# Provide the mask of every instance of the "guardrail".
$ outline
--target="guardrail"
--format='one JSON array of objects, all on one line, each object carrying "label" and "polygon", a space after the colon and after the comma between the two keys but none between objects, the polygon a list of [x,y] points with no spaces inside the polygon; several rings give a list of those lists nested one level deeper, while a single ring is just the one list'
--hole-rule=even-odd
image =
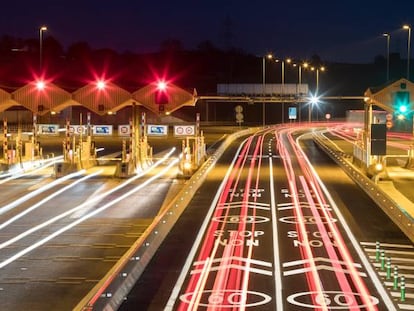
[{"label": "guardrail", "polygon": [[251,128],[236,133],[230,134],[213,154],[188,181],[182,189],[161,213],[156,216],[154,220],[141,236],[102,279],[96,285],[78,304],[73,310],[77,311],[104,310],[117,310],[141,275],[153,256],[192,198],[205,179],[209,171],[213,168],[215,164],[229,145],[237,138],[250,134],[258,130],[258,128]]},{"label": "guardrail", "polygon": [[414,220],[395,199],[382,190],[374,181],[369,178],[356,167],[352,163],[349,156],[340,151],[333,145],[331,147],[326,144],[326,140],[319,137],[316,132],[313,136],[314,140],[321,149],[325,151],[327,155],[337,163],[347,174],[355,182],[367,193],[370,197],[392,220],[407,236],[414,243]]}]

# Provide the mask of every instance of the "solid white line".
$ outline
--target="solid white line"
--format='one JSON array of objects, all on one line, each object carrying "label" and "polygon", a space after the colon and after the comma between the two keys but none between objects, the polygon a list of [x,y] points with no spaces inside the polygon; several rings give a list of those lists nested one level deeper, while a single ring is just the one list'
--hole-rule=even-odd
[{"label": "solid white line", "polygon": [[[392,291],[391,294],[394,297],[400,298],[401,294],[400,291]],[[405,296],[407,298],[414,298],[414,294],[408,293],[406,293]],[[412,307],[414,307],[413,305]]]},{"label": "solid white line", "polygon": [[[397,262],[406,262],[413,263],[414,265],[414,259],[412,258],[397,257],[393,257],[391,258],[395,266],[396,261]],[[374,261],[375,261],[376,257],[377,256],[371,255],[372,256],[367,256]]]},{"label": "solid white line", "polygon": [[[239,147],[233,159],[231,164],[228,169],[224,178],[211,204],[208,212],[201,227],[195,240],[185,263],[182,269],[179,277],[173,289],[169,299],[165,307],[164,306],[164,311],[168,311],[173,310],[174,304],[177,299],[186,277],[191,267],[193,262],[196,255],[197,250],[202,241],[205,232],[209,224],[220,196],[230,175],[234,165],[236,161],[239,156],[240,151],[246,140],[245,140]],[[213,165],[209,166],[212,167]]]},{"label": "solid white line", "polygon": [[[387,249],[385,249],[385,253],[387,257],[387,254],[394,254],[405,255],[409,255],[414,256],[414,252],[412,251],[402,251]],[[368,252],[376,252],[376,249],[370,249],[366,248],[365,251]]]},{"label": "solid white line", "polygon": [[[392,287],[393,287],[393,282],[389,281],[387,281],[383,283],[387,286]],[[412,284],[406,283],[405,286],[405,288],[414,288],[414,284]]]},{"label": "solid white line", "polygon": [[[302,274],[312,271],[313,267],[309,267],[305,268],[302,268],[294,269],[283,272],[283,275],[286,276],[298,274]],[[325,265],[317,265],[315,266],[316,270],[324,270],[341,272],[349,274],[353,273],[346,269],[337,269],[331,266]],[[358,272],[359,275],[363,277],[365,277],[367,276],[365,272]]]},{"label": "solid white line", "polygon": [[[273,265],[269,262],[246,258],[245,257],[229,256],[230,257],[215,258],[210,260],[212,263],[221,262],[224,260],[229,261],[229,260],[234,261],[232,260],[239,261],[255,265],[258,265],[267,267],[271,267]],[[200,265],[205,263],[205,261],[196,261],[192,264],[195,265]]]},{"label": "solid white line", "polygon": [[398,304],[398,306],[400,309],[401,310],[414,310],[414,306],[413,305],[403,304]]},{"label": "solid white line", "polygon": [[[404,248],[409,248],[414,249],[414,245],[404,244],[398,244],[384,243],[380,243],[380,246],[383,247],[387,247]],[[375,246],[376,244],[376,242],[360,242],[361,245],[371,246]]]},{"label": "solid white line", "polygon": [[[414,274],[410,274],[402,273],[401,275],[401,270],[399,276],[403,275],[405,278],[405,280],[414,278]],[[386,277],[387,273],[388,272],[383,272],[381,271],[377,273],[380,275]],[[391,276],[393,279],[393,271],[392,269]]]},{"label": "solid white line", "polygon": [[[253,268],[247,267],[243,265],[231,264],[227,264],[229,265],[222,265],[216,266],[209,268],[209,272],[230,269],[235,269],[245,271],[248,273],[253,273],[271,276],[272,275],[272,271],[267,270],[263,269]],[[192,275],[202,273],[204,270],[204,268],[200,269],[196,269],[191,271],[190,274]],[[211,260],[208,261],[211,262]]]},{"label": "solid white line", "polygon": [[[283,263],[283,267],[288,267],[301,264],[307,263],[311,261],[315,262],[315,263],[319,261],[331,263],[335,262],[336,263],[343,264],[347,264],[346,262],[338,260],[334,260],[327,258],[319,257],[315,257],[312,259],[304,259],[287,262]],[[357,263],[353,263],[353,265],[360,268],[361,266],[362,268],[361,264]]]},{"label": "solid white line", "polygon": [[276,305],[276,310],[284,310],[283,304],[282,289],[282,282],[280,266],[280,256],[279,249],[278,230],[277,223],[278,221],[276,213],[276,197],[274,187],[273,162],[273,158],[269,158],[269,168],[270,188],[271,202],[272,224],[273,243],[274,263],[274,269],[275,277],[274,275],[275,283]]},{"label": "solid white line", "polygon": [[[408,266],[402,265],[398,265],[399,270],[400,269],[409,270],[414,270],[414,266]],[[381,267],[381,264],[379,263],[374,263],[372,264],[376,267]],[[401,273],[401,270],[400,271]]]}]

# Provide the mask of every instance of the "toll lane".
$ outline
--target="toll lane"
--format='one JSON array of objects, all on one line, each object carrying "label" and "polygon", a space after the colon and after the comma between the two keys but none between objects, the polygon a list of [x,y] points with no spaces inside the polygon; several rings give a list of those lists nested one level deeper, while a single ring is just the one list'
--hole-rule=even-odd
[{"label": "toll lane", "polygon": [[[122,306],[120,310],[133,310],[138,306],[151,310],[225,310],[230,308],[236,310],[301,310],[306,309],[329,310],[396,310],[396,304],[382,284],[369,255],[361,245],[376,236],[384,236],[381,226],[396,240],[407,241],[404,236],[375,205],[330,159],[314,146],[310,137],[300,136],[302,129],[276,127],[233,144],[209,175],[206,182],[200,189]],[[356,200],[363,203],[368,214],[355,204]],[[375,210],[376,220],[370,225],[368,220]],[[354,215],[354,209],[362,220],[360,224]]]},{"label": "toll lane", "polygon": [[[176,174],[177,159],[161,159],[159,168],[153,169],[150,173],[127,180],[119,180],[105,177],[99,169],[66,181],[53,188],[56,192],[64,190],[50,200],[46,200],[52,189],[40,193],[1,216],[0,243],[0,265],[1,269],[0,282],[2,307],[8,310],[71,310],[107,272],[144,231],[158,212],[172,180],[170,174]],[[37,202],[43,202],[38,207],[32,208]],[[64,189],[74,183],[73,187]]]}]

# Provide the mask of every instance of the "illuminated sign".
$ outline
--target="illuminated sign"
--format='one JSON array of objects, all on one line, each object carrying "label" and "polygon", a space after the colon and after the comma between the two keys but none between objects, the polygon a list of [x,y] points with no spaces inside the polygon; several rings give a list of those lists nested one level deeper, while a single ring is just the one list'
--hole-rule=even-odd
[{"label": "illuminated sign", "polygon": [[113,126],[111,125],[96,125],[94,126],[93,127],[93,134],[96,135],[112,135]]},{"label": "illuminated sign", "polygon": [[56,124],[38,124],[38,132],[39,134],[48,135],[58,135],[59,131],[59,126]]},{"label": "illuminated sign", "polygon": [[297,108],[295,107],[289,107],[288,110],[289,119],[297,119]]},{"label": "illuminated sign", "polygon": [[83,136],[84,135],[86,135],[87,129],[87,127],[85,126],[75,125],[71,125],[69,129],[70,133],[77,134],[75,135],[80,135],[82,131]]},{"label": "illuminated sign", "polygon": [[130,125],[128,124],[124,125],[119,125],[118,128],[118,135],[121,136],[129,136],[130,134]]},{"label": "illuminated sign", "polygon": [[164,125],[154,125],[148,124],[147,127],[147,135],[150,136],[166,136],[168,133],[168,126]]},{"label": "illuminated sign", "polygon": [[178,126],[174,126],[174,135],[177,136],[194,136],[195,134],[195,125],[176,125]]}]

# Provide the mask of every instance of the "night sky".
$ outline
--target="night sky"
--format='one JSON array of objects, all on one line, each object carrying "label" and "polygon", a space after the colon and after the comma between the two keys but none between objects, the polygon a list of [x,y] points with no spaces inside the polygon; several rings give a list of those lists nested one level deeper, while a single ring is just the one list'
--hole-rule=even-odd
[{"label": "night sky", "polygon": [[[168,39],[180,40],[185,49],[196,49],[199,43],[208,40],[220,48],[235,47],[259,56],[271,52],[280,57],[308,58],[317,53],[324,61],[353,62],[372,62],[376,55],[386,55],[386,38],[382,36],[383,31],[391,34],[390,45],[391,52],[399,52],[402,58],[407,58],[407,45],[408,31],[401,28],[405,23],[414,25],[414,1],[407,0],[381,1],[366,0],[328,1],[279,0],[270,1],[238,0],[210,0],[206,1],[188,0],[155,1],[117,0],[71,0],[16,0],[3,3],[0,15],[0,35],[9,35],[22,38],[38,38],[39,28],[42,24],[48,27],[45,36],[51,35],[66,47],[75,42],[86,41],[94,48],[111,48],[119,51],[146,52],[155,52],[159,50],[161,42]],[[414,53],[412,44],[412,58]]]}]

